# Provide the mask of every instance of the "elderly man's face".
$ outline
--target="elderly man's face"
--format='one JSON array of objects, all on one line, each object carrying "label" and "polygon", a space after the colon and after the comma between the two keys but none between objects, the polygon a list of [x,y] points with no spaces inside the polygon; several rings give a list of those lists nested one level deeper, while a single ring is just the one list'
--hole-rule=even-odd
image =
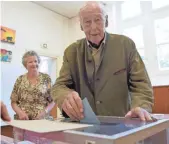
[{"label": "elderly man's face", "polygon": [[86,36],[87,40],[91,41],[92,43],[99,44],[102,39],[103,39],[105,30],[105,18],[99,7],[93,7],[91,8],[85,8],[85,9],[81,11],[80,16],[80,22],[83,30]]}]

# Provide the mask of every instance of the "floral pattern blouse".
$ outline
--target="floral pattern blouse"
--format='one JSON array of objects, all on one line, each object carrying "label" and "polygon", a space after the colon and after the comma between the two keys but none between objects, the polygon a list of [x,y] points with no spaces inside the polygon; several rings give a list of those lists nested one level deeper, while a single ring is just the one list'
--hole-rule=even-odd
[{"label": "floral pattern blouse", "polygon": [[[16,80],[11,96],[11,102],[13,102],[17,103],[18,107],[20,107],[28,116],[30,120],[36,118],[40,112],[46,108],[48,104],[52,102],[53,101],[50,94],[51,83],[51,79],[48,74],[39,73],[38,80],[37,78],[38,82],[35,84],[31,84],[27,78],[27,74],[22,75]],[[13,118],[18,119],[18,117],[16,114]]]}]

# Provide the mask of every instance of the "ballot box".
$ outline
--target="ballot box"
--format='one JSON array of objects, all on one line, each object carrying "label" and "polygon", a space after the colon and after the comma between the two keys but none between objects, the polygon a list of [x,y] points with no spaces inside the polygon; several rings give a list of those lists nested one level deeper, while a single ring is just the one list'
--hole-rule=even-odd
[{"label": "ballot box", "polygon": [[167,115],[167,117],[163,116],[164,119],[160,119],[156,121],[152,122],[143,122],[138,119],[128,119],[117,117],[105,117],[107,116],[102,117],[98,117],[101,123],[100,125],[93,125],[93,127],[90,127],[79,129],[64,131],[65,140],[70,143],[77,144],[129,144],[136,144],[140,143],[145,144],[169,144],[169,131],[168,133],[169,125],[169,116]]},{"label": "ballot box", "polygon": [[[143,122],[138,119],[134,118],[135,119],[128,119],[121,117],[98,116],[99,121],[100,119],[100,124],[93,124],[88,126],[77,128],[73,128],[65,130],[46,132],[41,131],[40,133],[38,132],[20,129],[21,130],[23,135],[23,139],[26,140],[39,144],[52,144],[60,142],[64,143],[75,144],[135,144],[139,143],[146,144],[169,144],[169,135],[168,131],[169,127],[169,116],[163,117],[163,118],[153,122]],[[72,121],[68,119],[59,119],[61,120],[56,120],[57,122],[61,122],[66,124],[70,124],[78,123]],[[56,121],[52,121],[53,125],[56,123],[54,122]]]}]

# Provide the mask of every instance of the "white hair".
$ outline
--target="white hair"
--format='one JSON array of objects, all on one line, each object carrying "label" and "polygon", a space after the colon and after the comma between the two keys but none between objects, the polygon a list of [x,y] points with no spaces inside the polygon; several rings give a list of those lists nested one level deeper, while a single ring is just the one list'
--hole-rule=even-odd
[{"label": "white hair", "polygon": [[78,15],[80,19],[81,15],[80,17],[81,13],[81,11],[83,11],[86,7],[94,5],[98,5],[99,6],[104,17],[107,16],[107,11],[104,3],[103,2],[99,2],[93,1],[95,2],[89,1],[90,2],[86,2],[84,5],[84,6],[81,7]]}]

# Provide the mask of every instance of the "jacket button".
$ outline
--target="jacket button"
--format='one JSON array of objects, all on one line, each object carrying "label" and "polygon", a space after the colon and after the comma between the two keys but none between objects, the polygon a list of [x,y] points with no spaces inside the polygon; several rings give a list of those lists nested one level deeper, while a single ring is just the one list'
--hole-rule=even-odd
[{"label": "jacket button", "polygon": [[100,104],[102,102],[100,101],[96,101],[96,104]]},{"label": "jacket button", "polygon": [[89,84],[93,83],[91,82],[93,81],[88,81]]},{"label": "jacket button", "polygon": [[98,81],[101,79],[99,78],[95,79]]}]

